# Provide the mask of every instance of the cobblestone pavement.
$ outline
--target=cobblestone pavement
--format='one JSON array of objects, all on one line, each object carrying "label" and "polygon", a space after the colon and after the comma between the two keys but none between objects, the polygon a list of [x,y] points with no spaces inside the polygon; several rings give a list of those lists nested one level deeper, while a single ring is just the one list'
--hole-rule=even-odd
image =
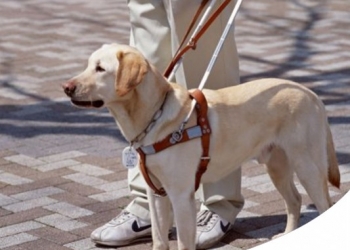
[{"label": "cobblestone pavement", "polygon": [[[14,250],[31,249],[101,249],[90,242],[89,237],[92,230],[113,218],[130,200],[126,179],[126,170],[121,167],[120,160],[121,150],[126,144],[107,111],[82,110],[72,107],[61,91],[60,84],[83,69],[90,53],[104,43],[116,42],[127,43],[129,32],[128,14],[125,0],[97,1],[73,0],[69,1],[21,0],[1,0],[0,5],[0,207],[0,249]],[[350,188],[350,68],[350,2],[341,0],[269,1],[257,0],[253,1],[245,0],[236,22],[236,34],[241,63],[242,81],[264,77],[282,77],[298,81],[318,93],[326,103],[342,175],[342,186],[340,190],[331,188],[332,199],[337,202]],[[251,166],[243,169],[243,184],[242,191],[246,200],[246,204],[229,235],[223,239],[218,248],[227,249],[247,249],[267,241],[276,233],[281,231],[286,223],[283,201],[272,185],[262,167]],[[297,185],[303,197],[301,226],[317,216],[303,188]],[[151,249],[150,242],[121,249]]]}]

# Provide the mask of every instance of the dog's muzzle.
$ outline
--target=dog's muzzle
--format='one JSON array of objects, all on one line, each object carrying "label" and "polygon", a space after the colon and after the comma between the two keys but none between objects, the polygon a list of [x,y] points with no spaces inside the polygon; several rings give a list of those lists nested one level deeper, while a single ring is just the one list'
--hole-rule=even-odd
[{"label": "dog's muzzle", "polygon": [[104,104],[105,103],[101,100],[91,101],[80,101],[72,99],[71,100],[71,101],[74,105],[87,108],[101,108]]},{"label": "dog's muzzle", "polygon": [[89,108],[99,108],[103,106],[104,104],[103,100],[86,101],[82,100],[78,100],[74,98],[74,95],[77,88],[76,87],[75,83],[73,81],[69,81],[61,85],[66,95],[71,98],[71,102],[75,105],[80,107]]}]

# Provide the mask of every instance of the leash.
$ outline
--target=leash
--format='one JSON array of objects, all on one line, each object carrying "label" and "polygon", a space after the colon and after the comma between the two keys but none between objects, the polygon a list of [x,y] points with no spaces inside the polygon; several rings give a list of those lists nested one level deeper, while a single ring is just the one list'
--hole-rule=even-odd
[{"label": "leash", "polygon": [[174,133],[170,134],[163,140],[154,144],[138,148],[136,150],[140,156],[140,164],[139,164],[141,172],[146,182],[150,188],[154,191],[156,195],[161,196],[165,196],[167,195],[163,187],[157,188],[149,175],[148,170],[146,166],[146,155],[153,154],[157,153],[167,148],[175,145],[181,143],[194,139],[201,137],[202,153],[197,169],[195,180],[195,190],[197,190],[200,184],[201,177],[207,169],[210,159],[209,154],[210,138],[211,130],[207,116],[207,111],[208,109],[207,102],[201,90],[196,89],[194,92],[190,93],[191,98],[197,101],[196,109],[197,113],[197,126],[185,129],[181,134],[176,131]]},{"label": "leash", "polygon": [[185,47],[181,49],[185,41],[193,28],[194,25],[197,21],[202,11],[209,1],[207,0],[203,0],[200,5],[181,43],[178,50],[175,54],[173,58],[163,74],[168,79],[175,66],[183,56],[187,52],[191,49],[195,50],[198,41],[201,37],[225,8],[232,0],[225,0],[210,17],[204,24],[204,20],[208,15],[216,0],[211,0],[211,4],[206,12],[203,16],[196,30]]}]

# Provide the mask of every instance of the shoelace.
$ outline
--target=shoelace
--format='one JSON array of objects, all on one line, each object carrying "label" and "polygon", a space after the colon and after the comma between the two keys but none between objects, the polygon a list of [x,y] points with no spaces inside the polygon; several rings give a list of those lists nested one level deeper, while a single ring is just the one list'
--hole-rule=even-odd
[{"label": "shoelace", "polygon": [[197,217],[197,225],[198,227],[202,227],[207,226],[210,221],[211,223],[212,218],[214,215],[214,213],[208,210],[204,210],[200,212]]},{"label": "shoelace", "polygon": [[121,214],[114,218],[109,222],[112,224],[119,224],[123,222],[131,217],[130,213],[126,211],[122,211]]}]

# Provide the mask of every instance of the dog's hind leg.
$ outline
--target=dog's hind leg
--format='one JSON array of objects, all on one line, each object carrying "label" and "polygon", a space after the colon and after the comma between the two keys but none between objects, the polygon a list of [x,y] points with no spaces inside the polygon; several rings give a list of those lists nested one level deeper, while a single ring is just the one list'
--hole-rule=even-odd
[{"label": "dog's hind leg", "polygon": [[[301,197],[295,186],[293,179],[293,168],[289,165],[285,151],[281,147],[277,146],[271,146],[269,152],[270,150],[270,155],[266,158],[265,165],[266,163],[268,173],[272,181],[276,188],[282,196],[284,198],[287,212],[287,222],[286,226],[285,231],[282,235],[291,231],[297,228],[300,215],[301,201]],[[279,234],[274,237],[280,236]]]},{"label": "dog's hind leg", "polygon": [[331,200],[329,195],[327,179],[327,173],[322,173],[321,168],[318,167],[316,162],[311,159],[311,156],[305,155],[296,161],[294,167],[297,175],[301,183],[310,197],[315,204],[317,209],[320,214],[326,211],[331,205]]}]

